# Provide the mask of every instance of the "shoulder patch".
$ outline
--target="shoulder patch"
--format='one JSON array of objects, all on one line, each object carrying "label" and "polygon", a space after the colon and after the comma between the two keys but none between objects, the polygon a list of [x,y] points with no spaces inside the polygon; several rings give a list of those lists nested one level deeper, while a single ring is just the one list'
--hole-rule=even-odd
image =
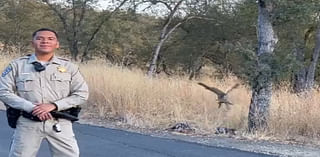
[{"label": "shoulder patch", "polygon": [[1,76],[4,77],[10,72],[12,71],[12,67],[9,65],[3,72]]}]

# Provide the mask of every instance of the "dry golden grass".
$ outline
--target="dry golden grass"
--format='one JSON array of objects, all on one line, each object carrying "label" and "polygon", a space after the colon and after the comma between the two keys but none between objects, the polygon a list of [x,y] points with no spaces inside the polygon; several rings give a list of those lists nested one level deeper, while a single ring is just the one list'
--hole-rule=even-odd
[{"label": "dry golden grass", "polygon": [[318,137],[320,134],[320,103],[319,105],[320,100],[319,91],[312,90],[309,95],[303,94],[299,95],[299,96],[295,94],[291,94],[288,89],[284,87],[280,90],[274,92],[272,99],[272,102],[270,110],[271,115],[270,118],[270,132],[278,136],[287,138],[288,139],[292,139],[298,136],[314,137]]},{"label": "dry golden grass", "polygon": [[[215,95],[196,84],[198,82],[190,81],[186,78],[177,77],[169,78],[163,77],[151,79],[145,76],[143,72],[138,70],[131,71],[126,69],[122,69],[118,67],[112,67],[102,66],[95,64],[80,67],[87,80],[90,88],[90,97],[89,104],[93,107],[89,107],[91,111],[95,110],[102,117],[106,116],[119,117],[129,124],[140,127],[165,128],[177,122],[186,122],[203,131],[213,131],[217,126],[221,126],[237,128],[244,128],[246,124],[247,111],[250,95],[249,91],[243,86],[231,93],[231,99],[235,104],[231,110],[227,111],[224,107],[218,110]],[[226,89],[238,82],[235,78],[228,78],[223,82],[216,80],[201,80],[204,82],[222,89]]]},{"label": "dry golden grass", "polygon": [[[178,122],[188,122],[199,133],[214,133],[216,127],[222,127],[235,128],[244,132],[247,128],[247,118],[251,95],[250,89],[243,85],[236,89],[230,93],[230,99],[235,104],[229,111],[223,106],[219,110],[216,100],[216,95],[198,85],[197,82],[202,82],[220,89],[226,90],[236,83],[240,83],[240,80],[232,76],[221,80],[209,78],[203,78],[198,81],[190,81],[185,77],[159,77],[151,79],[145,76],[143,71],[123,69],[119,67],[105,65],[97,62],[79,66],[89,85],[90,91],[90,97],[87,106],[83,112],[84,116],[93,116],[103,118],[112,118],[137,127],[163,129],[168,127]],[[270,109],[269,129],[266,134],[260,134],[259,136],[279,137],[282,139],[291,139],[299,136],[308,137],[318,137],[320,130],[320,99],[319,92],[314,90],[308,97],[298,96],[289,92],[288,87],[284,87],[273,92],[272,101]],[[9,63],[8,59],[0,58],[0,68],[2,69]]]}]

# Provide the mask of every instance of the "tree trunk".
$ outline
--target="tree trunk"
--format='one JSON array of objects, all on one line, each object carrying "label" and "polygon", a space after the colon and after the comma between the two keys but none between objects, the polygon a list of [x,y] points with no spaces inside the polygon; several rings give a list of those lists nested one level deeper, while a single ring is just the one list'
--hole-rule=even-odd
[{"label": "tree trunk", "polygon": [[191,79],[195,78],[199,77],[200,71],[202,68],[204,64],[203,63],[202,59],[205,53],[203,53],[203,54],[199,56],[193,61],[192,62],[189,69],[190,74],[189,76],[189,80],[193,80]]},{"label": "tree trunk", "polygon": [[[188,18],[185,19],[176,24],[173,28],[170,29],[168,28],[172,21],[175,14],[179,7],[182,3],[185,0],[179,0],[175,6],[173,10],[169,9],[170,11],[170,15],[168,16],[166,21],[162,29],[160,37],[159,42],[156,46],[151,60],[150,65],[148,69],[147,75],[151,77],[155,72],[158,58],[161,48],[164,43],[175,29],[179,27],[180,25],[188,20]],[[167,4],[164,2],[160,1],[159,2]]]},{"label": "tree trunk", "polygon": [[267,126],[267,121],[269,114],[269,107],[272,91],[272,74],[271,76],[272,70],[270,64],[275,46],[278,40],[276,35],[273,30],[272,24],[270,20],[270,14],[273,8],[272,0],[259,0],[258,3],[259,14],[258,15],[258,35],[257,68],[257,72],[254,80],[253,78],[252,93],[252,97],[249,110],[248,121],[248,127],[250,132],[253,132],[257,130],[264,130]]},{"label": "tree trunk", "polygon": [[75,61],[77,61],[78,53],[79,55],[78,45],[77,41],[73,41],[72,39],[67,39],[69,44],[69,48],[71,55],[71,59]]},{"label": "tree trunk", "polygon": [[[148,2],[156,3],[161,3],[165,5],[170,12],[162,29],[160,37],[159,42],[156,46],[154,52],[153,50],[153,55],[151,60],[150,63],[147,74],[148,76],[152,76],[154,73],[157,67],[156,68],[157,64],[158,56],[160,53],[161,48],[164,43],[175,30],[181,25],[189,20],[196,18],[201,19],[206,19],[208,18],[204,18],[195,16],[187,15],[179,22],[169,29],[169,27],[173,20],[175,14],[178,10],[180,6],[185,0],[178,0],[173,9],[170,6],[166,1],[160,1],[162,0],[156,1],[153,0]],[[208,19],[211,20],[213,19]]]},{"label": "tree trunk", "polygon": [[150,76],[151,76],[155,73],[156,67],[157,62],[158,58],[161,48],[165,41],[163,38],[157,45],[153,54],[152,58],[148,71],[147,75]]},{"label": "tree trunk", "polygon": [[[72,59],[73,60],[77,61],[79,53],[79,44],[81,31],[83,30],[83,19],[84,21],[86,14],[87,9],[88,11],[88,4],[91,0],[85,0],[80,2],[82,3],[76,3],[79,2],[74,0],[66,2],[71,5],[72,13],[73,11],[73,16],[69,17],[63,10],[65,10],[57,7],[56,8],[55,2],[50,3],[50,1],[48,0],[41,0],[44,2],[50,7],[50,9],[54,11],[55,13],[59,18],[63,25],[64,32],[66,33],[67,37],[68,44]],[[107,20],[117,11],[118,11],[121,6],[129,0],[122,0],[121,4],[110,14],[106,15],[105,16],[99,23],[97,27],[91,35],[89,40],[88,40],[85,48],[84,49],[83,58],[81,61],[86,61],[83,59],[86,59],[90,58],[88,53],[91,43],[100,29]]]},{"label": "tree trunk", "polygon": [[311,59],[311,63],[308,69],[306,85],[307,89],[310,90],[314,85],[315,74],[317,63],[318,65],[318,61],[320,49],[320,24],[317,29],[316,35],[315,38],[316,42],[315,40],[315,46],[312,58]]},{"label": "tree trunk", "polygon": [[299,71],[294,74],[293,87],[294,91],[297,93],[299,93],[305,91],[306,87],[306,83],[307,69],[304,65],[305,60],[304,49],[304,45],[306,44],[303,44],[303,47],[297,46],[294,50],[294,52],[293,52],[299,65],[302,65],[302,67]]},{"label": "tree trunk", "polygon": [[298,62],[302,67],[299,71],[294,74],[293,87],[294,91],[297,93],[308,91],[313,87],[314,81],[315,76],[314,76],[318,59],[319,51],[319,27],[316,34],[316,44],[315,42],[316,47],[314,50],[314,52],[310,63],[309,66],[305,66],[305,56],[304,52],[305,46],[313,31],[314,32],[315,31],[315,27],[310,27],[306,33],[305,34],[304,42],[297,46],[293,52]]}]

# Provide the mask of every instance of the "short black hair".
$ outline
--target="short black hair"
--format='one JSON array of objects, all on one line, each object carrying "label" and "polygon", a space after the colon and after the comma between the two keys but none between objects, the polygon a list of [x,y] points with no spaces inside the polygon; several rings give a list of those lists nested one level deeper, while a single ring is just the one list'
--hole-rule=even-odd
[{"label": "short black hair", "polygon": [[41,28],[39,29],[34,32],[33,32],[32,36],[32,40],[36,35],[37,33],[41,31],[49,31],[55,34],[56,38],[58,38],[58,36],[57,32],[52,29],[48,28]]}]

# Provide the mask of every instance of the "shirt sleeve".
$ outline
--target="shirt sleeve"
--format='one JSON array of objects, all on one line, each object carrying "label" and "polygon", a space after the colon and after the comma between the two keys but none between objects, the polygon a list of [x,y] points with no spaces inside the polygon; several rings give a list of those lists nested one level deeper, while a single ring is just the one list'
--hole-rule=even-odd
[{"label": "shirt sleeve", "polygon": [[27,112],[32,112],[33,109],[35,105],[31,102],[23,98],[18,96],[15,92],[16,87],[15,80],[15,76],[17,69],[12,62],[4,71],[1,76],[0,79],[0,99],[4,104],[9,106],[13,108],[23,110]]},{"label": "shirt sleeve", "polygon": [[78,106],[84,104],[87,100],[89,96],[89,92],[87,84],[84,79],[80,72],[78,67],[76,67],[76,69],[74,73],[72,74],[71,83],[70,87],[71,87],[70,91],[71,91],[69,96],[59,100],[52,102],[57,106],[57,110],[59,111],[68,109],[72,107]]}]

